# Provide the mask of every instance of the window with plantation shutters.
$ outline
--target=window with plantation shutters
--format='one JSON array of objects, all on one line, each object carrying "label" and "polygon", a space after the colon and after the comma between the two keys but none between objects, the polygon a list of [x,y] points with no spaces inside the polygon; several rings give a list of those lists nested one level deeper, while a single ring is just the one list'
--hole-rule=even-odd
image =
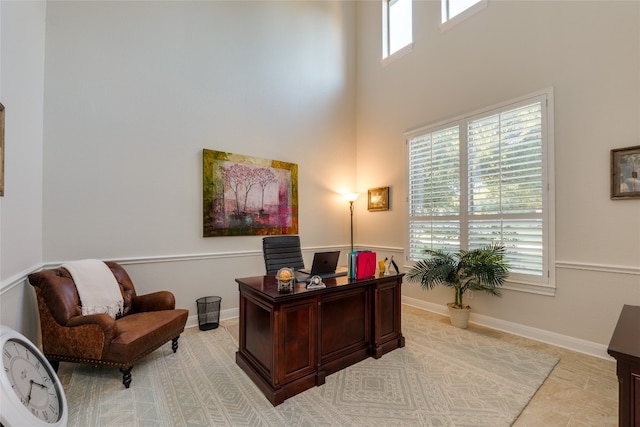
[{"label": "window with plantation shutters", "polygon": [[458,249],[460,244],[460,167],[459,126],[453,126],[418,135],[410,140],[409,168],[410,172],[409,190],[410,198],[410,250],[412,254],[422,254],[425,249]]},{"label": "window with plantation shutters", "polygon": [[424,249],[441,249],[453,251],[476,248],[491,243],[501,243],[506,247],[511,269],[510,281],[523,283],[539,292],[536,286],[553,288],[553,231],[552,162],[553,142],[549,103],[552,98],[552,90],[520,99],[439,125],[420,129],[407,134],[408,169],[408,231],[407,260],[411,262],[425,257]]}]

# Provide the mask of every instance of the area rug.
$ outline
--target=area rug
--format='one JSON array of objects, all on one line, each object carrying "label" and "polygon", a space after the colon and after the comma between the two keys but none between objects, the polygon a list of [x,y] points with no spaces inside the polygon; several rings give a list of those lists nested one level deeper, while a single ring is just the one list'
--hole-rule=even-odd
[{"label": "area rug", "polygon": [[182,335],[178,352],[173,354],[169,344],[156,351],[135,366],[132,372],[133,380],[129,389],[123,388],[119,370],[61,363],[60,372],[69,407],[69,426],[135,426],[434,426],[508,426],[513,423],[557,363],[557,358],[542,352],[522,348],[470,330],[463,330],[410,312],[403,314],[402,325],[407,347],[393,351],[378,359],[370,358],[327,377],[324,385],[302,392],[274,408],[235,363],[236,344],[224,327],[208,331],[188,330]]}]

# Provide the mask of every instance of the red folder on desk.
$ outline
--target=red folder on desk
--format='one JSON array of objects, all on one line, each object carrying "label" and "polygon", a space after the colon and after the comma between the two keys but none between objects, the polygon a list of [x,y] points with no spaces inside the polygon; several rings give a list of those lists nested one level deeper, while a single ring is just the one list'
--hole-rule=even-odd
[{"label": "red folder on desk", "polygon": [[365,251],[357,254],[356,265],[356,279],[361,279],[369,277],[374,277],[376,268],[376,252]]}]

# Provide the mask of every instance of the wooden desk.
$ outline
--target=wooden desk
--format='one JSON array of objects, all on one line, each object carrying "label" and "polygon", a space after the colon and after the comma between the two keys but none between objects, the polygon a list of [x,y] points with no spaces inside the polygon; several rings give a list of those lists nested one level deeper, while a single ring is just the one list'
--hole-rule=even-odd
[{"label": "wooden desk", "polygon": [[260,389],[275,407],[286,399],[314,386],[324,384],[326,376],[371,356],[377,358],[394,349],[406,345],[401,330],[401,287],[403,274],[399,274],[355,281],[343,277],[323,280],[327,287],[322,289],[307,290],[304,283],[297,283],[292,293],[278,293],[275,275],[235,279],[239,286],[240,306],[239,350],[236,354],[236,362]]},{"label": "wooden desk", "polygon": [[617,373],[619,384],[619,427],[635,427],[640,426],[640,306],[624,305],[608,348],[608,353],[617,360]]}]

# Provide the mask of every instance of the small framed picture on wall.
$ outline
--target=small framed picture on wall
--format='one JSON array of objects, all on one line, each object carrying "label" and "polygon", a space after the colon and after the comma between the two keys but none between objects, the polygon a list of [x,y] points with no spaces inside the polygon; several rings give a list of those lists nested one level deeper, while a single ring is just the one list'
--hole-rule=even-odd
[{"label": "small framed picture on wall", "polygon": [[368,189],[368,211],[382,211],[389,210],[389,187],[379,187],[379,188]]},{"label": "small framed picture on wall", "polygon": [[611,199],[619,199],[640,198],[640,146],[635,146],[611,150],[610,160],[611,162]]}]

